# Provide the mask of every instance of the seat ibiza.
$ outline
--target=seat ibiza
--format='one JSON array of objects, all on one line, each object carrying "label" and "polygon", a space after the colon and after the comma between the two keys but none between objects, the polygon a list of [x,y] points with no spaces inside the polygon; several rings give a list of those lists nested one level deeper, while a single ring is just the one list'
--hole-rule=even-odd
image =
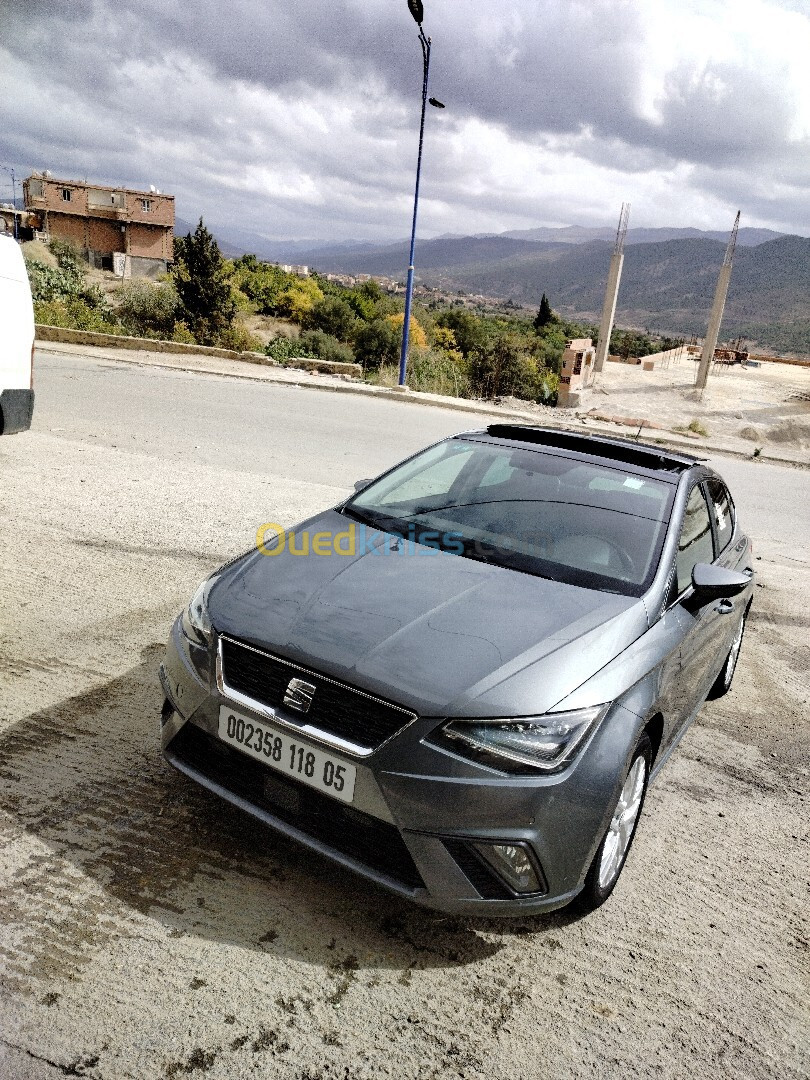
[{"label": "seat ibiza", "polygon": [[176,769],[272,828],[401,895],[442,911],[509,915],[550,910],[575,902],[586,910],[605,902],[616,884],[632,843],[647,790],[706,698],[730,689],[753,589],[751,548],[723,479],[695,458],[651,446],[528,426],[495,425],[441,441],[356,489],[351,498],[287,531],[269,522],[260,527],[256,547],[204,580],[173,628],[160,674],[165,697],[161,724],[163,753]]}]

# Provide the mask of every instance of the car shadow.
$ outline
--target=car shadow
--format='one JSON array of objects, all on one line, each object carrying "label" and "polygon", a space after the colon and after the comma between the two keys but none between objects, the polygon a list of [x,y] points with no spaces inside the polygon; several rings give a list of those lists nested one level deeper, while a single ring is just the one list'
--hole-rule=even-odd
[{"label": "car shadow", "polygon": [[[18,871],[0,908],[5,922],[30,938],[32,920],[47,927],[32,947],[50,973],[70,977],[100,943],[122,933],[135,912],[162,925],[170,937],[199,936],[247,950],[272,953],[340,971],[380,968],[407,969],[463,966],[493,956],[516,934],[551,932],[573,920],[568,914],[510,920],[455,918],[427,911],[399,898],[291,842],[176,773],[160,756],[157,731],[161,694],[155,674],[163,646],[145,648],[139,664],[117,678],[27,717],[0,736],[0,806],[15,827],[34,837],[48,854],[29,856],[28,865]],[[58,896],[71,914],[52,917]],[[48,897],[48,910],[37,916],[37,903]],[[82,921],[81,933],[69,923],[73,917]]]}]

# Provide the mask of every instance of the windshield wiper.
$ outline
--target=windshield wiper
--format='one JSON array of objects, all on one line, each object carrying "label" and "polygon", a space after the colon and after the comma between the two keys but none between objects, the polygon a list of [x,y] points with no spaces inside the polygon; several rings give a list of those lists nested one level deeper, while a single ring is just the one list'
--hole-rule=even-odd
[{"label": "windshield wiper", "polygon": [[479,506],[494,505],[510,503],[544,503],[554,501],[545,499],[530,499],[522,498],[520,499],[494,499],[473,501],[450,504],[434,507],[417,507],[411,512],[411,516],[418,517],[451,509]]},{"label": "windshield wiper", "polygon": [[376,528],[384,529],[385,525],[380,521],[390,523],[393,519],[362,508],[358,508],[353,505],[344,505],[341,510],[341,514],[351,517],[363,524],[371,525]]}]

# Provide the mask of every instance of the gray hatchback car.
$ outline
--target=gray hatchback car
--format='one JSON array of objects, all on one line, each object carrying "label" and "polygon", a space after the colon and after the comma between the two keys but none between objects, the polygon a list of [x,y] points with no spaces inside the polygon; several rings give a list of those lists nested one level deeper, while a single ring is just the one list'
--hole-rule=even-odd
[{"label": "gray hatchback car", "polygon": [[631,845],[647,789],[708,695],[723,695],[731,684],[753,591],[752,551],[723,480],[694,458],[648,445],[518,425],[496,425],[443,440],[369,482],[360,482],[348,500],[288,531],[269,523],[258,531],[257,547],[208,577],[174,625],[160,673],[165,696],[161,726],[164,755],[181,772],[284,835],[402,895],[442,911],[507,915],[546,911],[575,902],[586,911],[604,902],[615,886]]}]

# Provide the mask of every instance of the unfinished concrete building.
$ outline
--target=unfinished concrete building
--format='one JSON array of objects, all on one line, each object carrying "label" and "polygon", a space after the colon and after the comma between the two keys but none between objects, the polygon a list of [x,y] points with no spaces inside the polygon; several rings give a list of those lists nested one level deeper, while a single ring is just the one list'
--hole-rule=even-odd
[{"label": "unfinished concrete building", "polygon": [[174,197],[155,190],[146,191],[95,185],[82,181],[56,179],[47,174],[33,174],[23,182],[25,210],[39,214],[43,239],[62,239],[72,243],[82,251],[93,265],[114,271],[123,277],[136,276],[155,277],[166,270],[173,257]]},{"label": "unfinished concrete building", "polygon": [[568,341],[562,359],[558,397],[558,407],[574,407],[579,404],[581,391],[593,385],[594,380],[596,351],[590,337]]}]

